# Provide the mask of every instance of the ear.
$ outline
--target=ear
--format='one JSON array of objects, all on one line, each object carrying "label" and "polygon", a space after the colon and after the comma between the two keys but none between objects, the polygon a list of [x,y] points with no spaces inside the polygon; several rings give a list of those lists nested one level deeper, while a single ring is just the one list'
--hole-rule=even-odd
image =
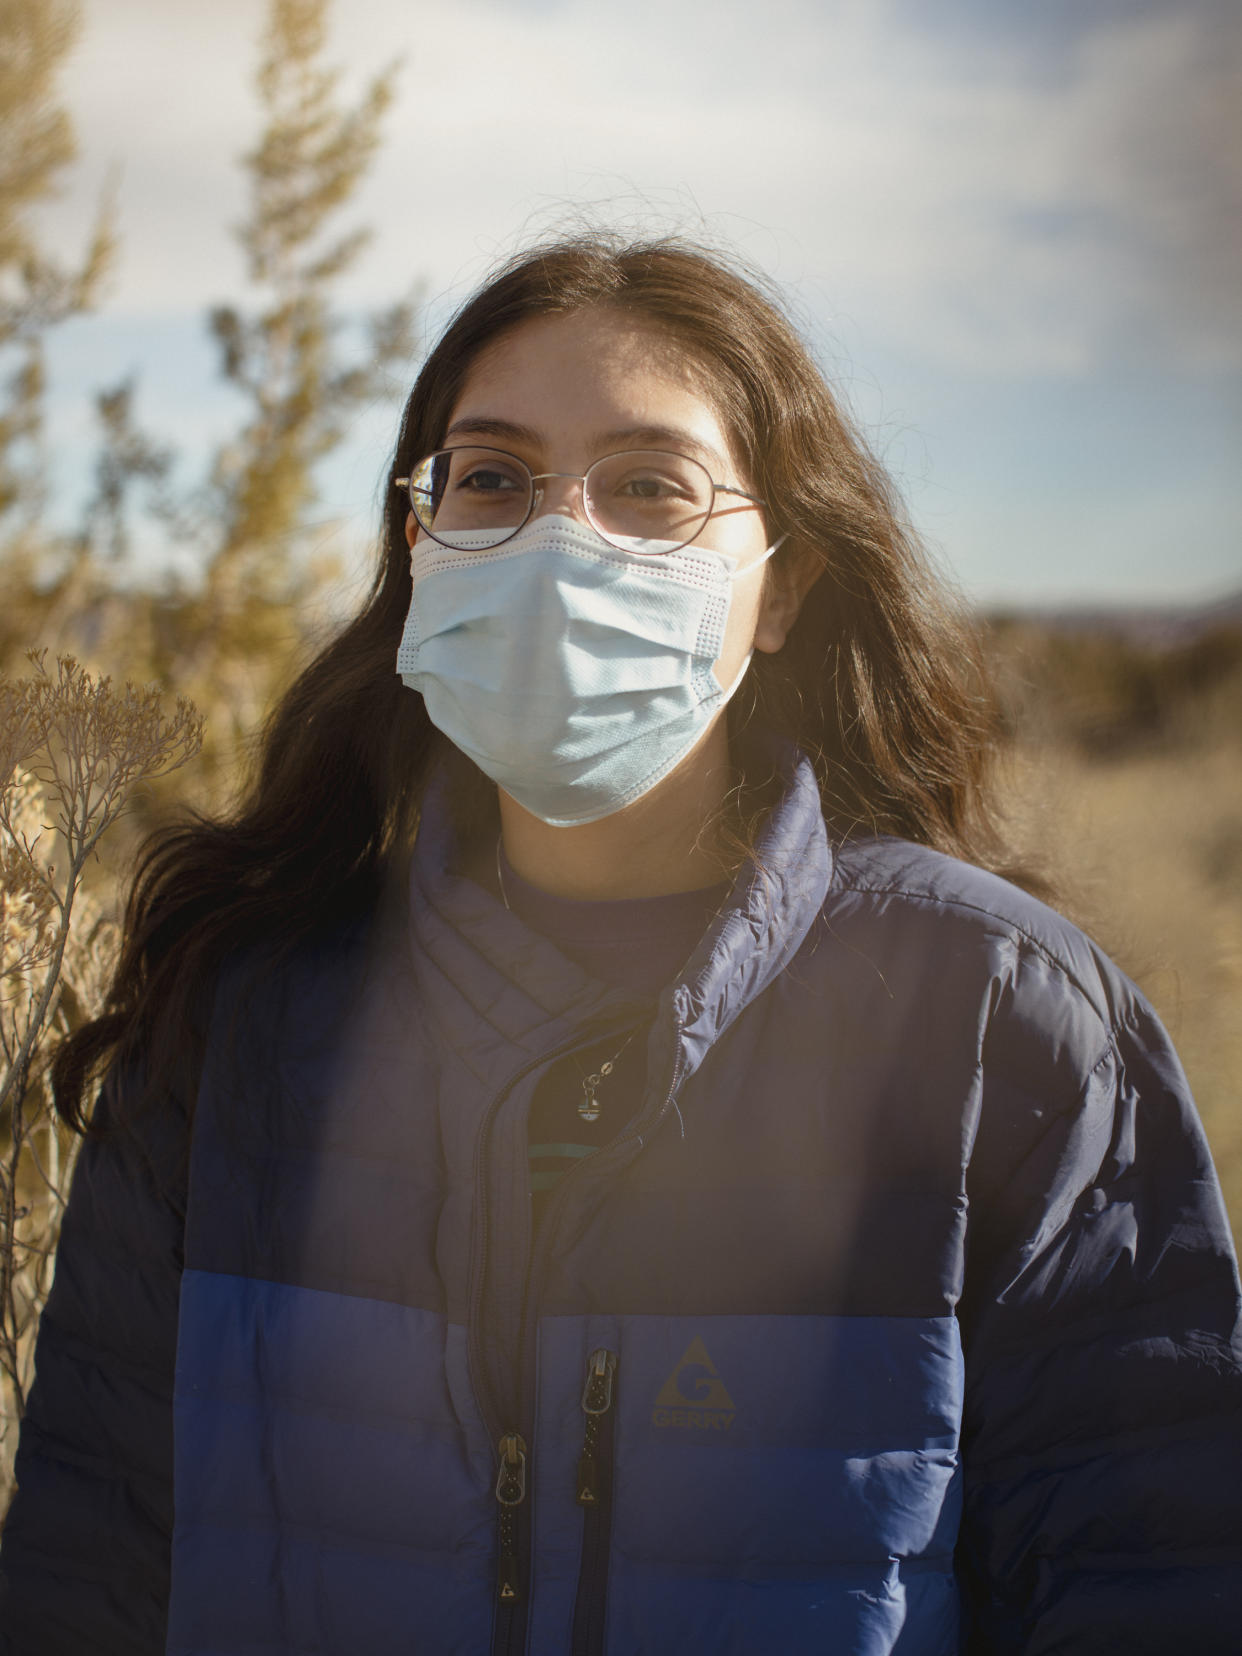
[{"label": "ear", "polygon": [[753,643],[755,649],[768,653],[774,653],[780,650],[797,618],[806,595],[822,572],[822,561],[798,545],[789,549],[783,559],[778,553],[770,562],[767,577],[764,582]]},{"label": "ear", "polygon": [[405,523],[405,535],[408,547],[412,548],[418,533],[418,524],[412,509],[407,515]]}]

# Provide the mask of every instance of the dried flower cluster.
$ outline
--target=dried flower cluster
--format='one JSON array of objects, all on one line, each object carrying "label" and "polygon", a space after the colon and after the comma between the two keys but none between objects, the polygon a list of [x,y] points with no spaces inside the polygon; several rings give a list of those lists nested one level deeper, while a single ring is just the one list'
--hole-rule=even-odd
[{"label": "dried flower cluster", "polygon": [[59,1124],[52,1108],[48,1066],[53,1048],[66,1033],[101,1010],[111,970],[118,928],[83,881],[98,843],[142,782],[183,765],[201,746],[203,724],[192,704],[180,699],[170,714],[156,686],[113,688],[110,678],[95,678],[70,657],[58,658],[55,674],[47,670],[43,652],[33,652],[29,677],[0,677],[0,1264],[0,1503],[7,1498],[15,1436],[31,1375],[34,1330],[49,1287],[56,1240],[78,1140]]}]

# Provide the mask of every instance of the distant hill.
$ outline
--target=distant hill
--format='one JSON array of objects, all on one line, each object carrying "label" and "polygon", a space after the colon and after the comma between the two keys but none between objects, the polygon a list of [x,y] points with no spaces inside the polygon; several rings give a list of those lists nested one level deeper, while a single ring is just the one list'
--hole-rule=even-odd
[{"label": "distant hill", "polygon": [[1208,605],[1178,609],[1136,608],[995,612],[981,616],[1007,732],[1015,740],[1066,742],[1095,757],[1115,756],[1141,748],[1242,740],[1242,596],[1241,592]]},{"label": "distant hill", "polygon": [[1168,647],[1186,643],[1207,633],[1242,627],[1242,590],[1205,604],[1181,606],[1142,606],[1036,607],[1014,610],[989,606],[980,613],[988,626],[1030,626],[1061,634],[1095,634],[1125,638],[1136,643]]}]

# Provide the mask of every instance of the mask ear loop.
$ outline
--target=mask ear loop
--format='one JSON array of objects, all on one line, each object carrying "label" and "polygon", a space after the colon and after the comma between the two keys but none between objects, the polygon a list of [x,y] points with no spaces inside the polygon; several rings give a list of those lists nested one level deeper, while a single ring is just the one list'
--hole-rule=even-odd
[{"label": "mask ear loop", "polygon": [[730,571],[729,578],[731,582],[735,582],[747,576],[764,565],[784,543],[789,537],[787,532],[781,535],[760,557],[740,570]]}]

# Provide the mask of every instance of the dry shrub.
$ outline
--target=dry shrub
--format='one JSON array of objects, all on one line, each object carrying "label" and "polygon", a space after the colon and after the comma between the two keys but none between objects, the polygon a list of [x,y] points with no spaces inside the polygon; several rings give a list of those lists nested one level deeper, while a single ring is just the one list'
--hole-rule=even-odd
[{"label": "dry shrub", "polygon": [[104,894],[91,890],[88,878],[97,847],[142,782],[183,765],[201,746],[202,722],[191,704],[181,699],[169,714],[156,687],[118,689],[64,656],[51,674],[41,652],[30,654],[32,672],[23,679],[0,677],[0,1107],[0,1510],[8,1503],[16,1435],[31,1377],[35,1328],[50,1285],[56,1240],[79,1141],[54,1114],[49,1077],[51,1052],[64,1034],[101,1011],[112,969],[117,931]]}]

